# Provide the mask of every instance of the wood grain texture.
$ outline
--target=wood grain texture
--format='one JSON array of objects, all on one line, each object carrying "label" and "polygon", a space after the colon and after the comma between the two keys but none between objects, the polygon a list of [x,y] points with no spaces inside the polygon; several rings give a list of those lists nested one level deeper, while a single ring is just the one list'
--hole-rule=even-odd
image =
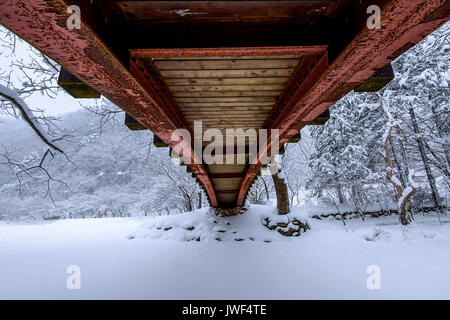
[{"label": "wood grain texture", "polygon": [[294,69],[300,59],[292,58],[290,59],[220,59],[214,60],[210,59],[192,60],[154,60],[155,65],[160,71],[169,70],[227,70],[231,69],[236,70],[261,69],[265,70],[268,69]]},{"label": "wood grain texture", "polygon": [[258,1],[257,6],[254,1],[117,1],[127,19],[137,21],[169,22],[172,21],[206,21],[210,20],[219,21],[265,20],[295,19],[302,18],[310,23],[316,19],[325,17],[331,14],[334,7],[338,1],[336,0],[315,0],[303,1]]},{"label": "wood grain texture", "polygon": [[161,75],[165,78],[171,79],[172,78],[181,78],[185,79],[194,78],[241,78],[246,77],[250,78],[259,77],[265,78],[270,77],[289,77],[292,73],[294,69],[286,69],[282,68],[280,69],[257,69],[215,70],[161,70]]}]

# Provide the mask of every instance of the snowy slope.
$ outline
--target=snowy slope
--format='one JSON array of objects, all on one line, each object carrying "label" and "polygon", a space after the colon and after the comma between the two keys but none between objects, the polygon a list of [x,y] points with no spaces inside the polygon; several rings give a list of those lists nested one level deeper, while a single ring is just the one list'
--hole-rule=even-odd
[{"label": "snowy slope", "polygon": [[[227,219],[214,217],[205,209],[186,214],[143,218],[112,218],[57,221],[53,223],[27,224],[0,222],[0,299],[28,298],[91,299],[286,299],[348,299],[450,298],[450,217],[441,218],[442,227],[435,217],[416,217],[416,223],[406,229],[400,226],[395,217],[371,219],[363,223],[359,220],[347,221],[347,227],[337,220],[310,220],[311,230],[296,238],[286,238],[261,226],[260,218],[271,213],[272,207],[253,206],[243,215]],[[68,290],[66,286],[68,265],[78,265],[81,270],[81,290]],[[381,271],[381,290],[368,290],[366,284],[369,275],[365,272],[370,265],[378,265]],[[185,241],[190,231],[201,237],[201,241]],[[235,242],[235,237],[244,240]],[[186,229],[195,226],[192,231]]]}]

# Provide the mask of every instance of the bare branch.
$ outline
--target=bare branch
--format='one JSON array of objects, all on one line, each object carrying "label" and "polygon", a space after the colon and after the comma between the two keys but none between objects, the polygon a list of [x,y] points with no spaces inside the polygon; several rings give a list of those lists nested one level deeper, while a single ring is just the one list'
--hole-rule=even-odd
[{"label": "bare branch", "polygon": [[20,110],[21,114],[22,117],[33,130],[45,144],[46,144],[51,148],[63,154],[64,154],[64,152],[47,138],[44,133],[41,132],[40,128],[38,128],[36,124],[29,116],[26,111],[26,106],[22,105],[17,99],[17,98],[7,94],[3,92],[0,92],[0,96],[5,97],[3,98],[7,99]]}]

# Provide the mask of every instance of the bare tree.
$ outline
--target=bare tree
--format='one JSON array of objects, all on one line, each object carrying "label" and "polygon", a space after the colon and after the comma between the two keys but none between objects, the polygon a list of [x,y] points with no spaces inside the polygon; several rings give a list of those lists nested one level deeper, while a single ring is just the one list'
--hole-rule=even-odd
[{"label": "bare tree", "polygon": [[413,126],[416,141],[418,145],[421,158],[424,166],[431,191],[435,207],[440,210],[439,196],[434,177],[431,171],[430,162],[428,158],[424,144],[419,131],[419,127],[417,122],[415,113],[412,107],[410,107],[409,112]]},{"label": "bare tree", "polygon": [[248,195],[248,199],[249,203],[254,204],[258,204],[260,205],[268,203],[268,202],[270,198],[270,192],[273,186],[269,186],[264,176],[260,176],[255,182],[254,184],[249,191]]},{"label": "bare tree", "polygon": [[44,150],[37,163],[25,164],[14,158],[13,154],[4,146],[0,156],[2,160],[0,164],[11,168],[19,181],[19,194],[22,189],[22,179],[24,175],[34,180],[43,179],[48,188],[46,193],[52,200],[51,185],[56,183],[69,189],[66,183],[53,177],[46,166],[50,160],[54,158],[56,154],[62,154],[69,162],[70,160],[58,143],[69,138],[70,134],[60,129],[57,124],[58,118],[47,115],[42,109],[30,108],[24,100],[36,93],[40,94],[49,98],[55,98],[60,90],[57,81],[60,66],[37,50],[28,45],[27,49],[31,52],[28,58],[16,58],[16,52],[18,45],[22,40],[6,29],[0,26],[0,44],[2,48],[0,54],[11,59],[9,70],[0,70],[0,113],[16,118],[22,118],[35,134],[48,148]]},{"label": "bare tree", "polygon": [[69,185],[65,182],[61,180],[54,178],[50,173],[44,166],[45,162],[49,157],[54,158],[54,153],[51,149],[47,149],[37,164],[30,164],[32,165],[25,164],[14,159],[11,151],[7,150],[5,146],[3,146],[3,150],[0,154],[0,165],[6,165],[12,169],[19,183],[19,194],[23,195],[22,194],[22,177],[26,176],[35,180],[40,179],[44,179],[46,186],[46,196],[49,196],[54,204],[54,200],[52,194],[51,188],[52,184],[57,184],[59,188],[64,187],[70,191]]},{"label": "bare tree", "polygon": [[406,215],[406,206],[408,202],[412,195],[416,192],[416,188],[413,179],[414,171],[409,169],[409,186],[402,186],[401,182],[394,176],[393,171],[389,148],[389,141],[396,123],[389,109],[389,100],[385,105],[380,95],[376,93],[376,96],[379,102],[380,106],[383,110],[388,118],[388,124],[384,142],[385,156],[387,167],[387,178],[391,183],[394,187],[396,191],[398,199],[398,204],[400,208],[400,220],[403,225],[409,224],[410,220]]},{"label": "bare tree", "polygon": [[202,196],[202,192],[198,186],[189,175],[182,171],[181,167],[175,165],[169,161],[167,155],[159,154],[155,153],[152,155],[157,159],[154,159],[154,164],[152,168],[153,172],[162,178],[159,183],[159,187],[157,193],[154,203],[156,207],[170,207],[176,209],[181,213],[191,211],[202,204],[198,198]]}]

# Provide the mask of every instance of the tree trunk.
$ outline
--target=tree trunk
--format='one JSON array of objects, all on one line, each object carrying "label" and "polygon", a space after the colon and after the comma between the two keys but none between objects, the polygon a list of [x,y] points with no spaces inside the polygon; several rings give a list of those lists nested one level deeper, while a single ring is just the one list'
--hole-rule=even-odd
[{"label": "tree trunk", "polygon": [[277,206],[278,214],[281,215],[288,214],[289,212],[289,202],[288,191],[287,186],[283,178],[278,177],[278,173],[272,175],[272,178],[274,183],[277,199]]},{"label": "tree trunk", "polygon": [[[400,220],[403,226],[404,225],[408,225],[411,220],[412,219],[408,219],[406,215],[406,206],[409,199],[411,197],[415,194],[416,190],[415,188],[411,188],[409,193],[405,196],[401,204],[401,208]],[[412,215],[411,216],[412,218]]]},{"label": "tree trunk", "polygon": [[[408,193],[404,198],[403,195],[404,189],[402,185],[399,185],[400,181],[394,177],[390,153],[389,149],[390,139],[393,131],[394,125],[394,119],[391,114],[388,107],[386,109],[383,105],[381,97],[377,93],[376,96],[382,109],[386,114],[389,120],[389,124],[384,143],[385,154],[387,167],[387,178],[391,183],[394,187],[396,191],[398,199],[402,200],[400,204],[400,221],[402,225],[406,225],[410,222],[406,216],[406,206],[410,198],[416,191],[414,185],[411,185],[411,188],[407,188]],[[391,148],[393,147],[391,142]]]},{"label": "tree trunk", "polygon": [[342,187],[338,184],[336,187],[337,192],[338,194],[339,202],[340,204],[344,204],[346,199],[345,198],[342,192]]},{"label": "tree trunk", "polygon": [[294,205],[295,193],[293,192],[292,191],[290,199],[290,204],[292,208]]},{"label": "tree trunk", "polygon": [[[400,137],[398,140],[400,147],[400,153],[403,160],[404,167],[406,168],[406,169],[410,167],[410,166],[405,146],[408,145],[408,142],[406,137],[404,133],[398,125],[397,128],[402,137],[402,140]],[[408,173],[405,171],[407,176]]]},{"label": "tree trunk", "polygon": [[439,194],[436,186],[434,177],[432,174],[428,159],[426,154],[424,145],[422,140],[419,134],[420,134],[419,129],[414,111],[411,107],[409,110],[413,126],[414,131],[416,136],[416,140],[418,144],[420,154],[423,162],[427,177],[431,190],[434,203],[436,208],[438,209],[440,208],[439,201]]},{"label": "tree trunk", "polygon": [[268,204],[270,198],[268,188],[264,178],[262,176],[261,179],[263,182],[263,183],[265,190],[266,198]]},{"label": "tree trunk", "polygon": [[395,147],[394,140],[396,140],[391,137],[390,142],[392,158],[393,158],[393,162],[394,162],[397,168],[399,174],[399,178],[401,183],[403,186],[407,185],[407,178],[404,171],[402,166],[400,162],[397,157],[397,151]]},{"label": "tree trunk", "polygon": [[185,204],[186,204],[185,206],[186,212],[189,212],[193,210],[192,205],[193,205],[191,201],[191,198],[187,195],[185,195]]},{"label": "tree trunk", "polygon": [[[442,139],[445,135],[442,131],[441,126],[441,124],[438,118],[435,108],[434,104],[431,109],[433,114],[433,118],[436,125],[436,128],[438,137]],[[449,147],[447,144],[443,149],[447,162],[447,167],[450,167],[450,159],[448,149],[449,151]]]},{"label": "tree trunk", "polygon": [[198,193],[198,209],[202,208],[202,193],[200,190]]}]

